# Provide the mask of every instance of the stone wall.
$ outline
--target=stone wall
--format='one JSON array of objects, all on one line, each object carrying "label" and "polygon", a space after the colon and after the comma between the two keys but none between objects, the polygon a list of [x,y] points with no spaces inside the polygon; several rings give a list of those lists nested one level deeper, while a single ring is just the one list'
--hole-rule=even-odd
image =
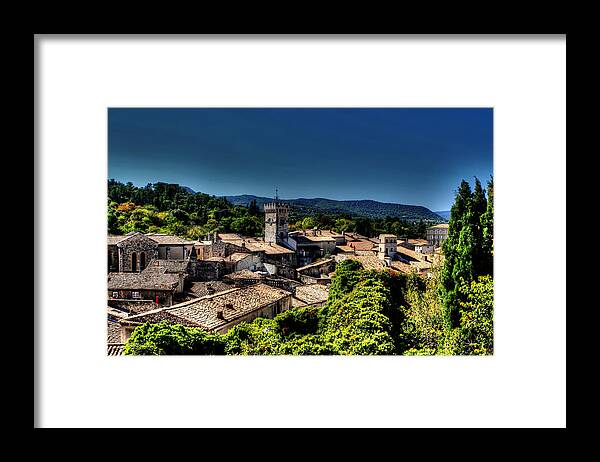
[{"label": "stone wall", "polygon": [[[156,298],[158,297],[158,306],[172,306],[173,302],[173,291],[152,290],[136,289],[138,290],[123,289],[118,290],[108,290],[108,296],[109,302],[111,299],[122,300],[138,300],[146,302],[156,302]],[[139,292],[139,298],[133,298],[133,292]]]},{"label": "stone wall", "polygon": [[232,271],[224,262],[217,261],[195,260],[191,260],[188,269],[188,280],[193,281],[208,281],[221,279],[225,275]]},{"label": "stone wall", "polygon": [[315,278],[318,278],[325,274],[328,274],[334,271],[336,266],[336,263],[334,259],[328,259],[321,262],[303,270],[299,273],[306,276],[311,276]]},{"label": "stone wall", "polygon": [[108,245],[108,272],[119,272],[119,253],[118,249],[116,245]]},{"label": "stone wall", "polygon": [[119,272],[132,272],[132,258],[135,253],[135,272],[141,272],[140,265],[142,262],[142,254],[144,255],[146,267],[152,259],[157,258],[157,253],[158,243],[151,239],[140,233],[123,240],[116,245],[119,250]]}]

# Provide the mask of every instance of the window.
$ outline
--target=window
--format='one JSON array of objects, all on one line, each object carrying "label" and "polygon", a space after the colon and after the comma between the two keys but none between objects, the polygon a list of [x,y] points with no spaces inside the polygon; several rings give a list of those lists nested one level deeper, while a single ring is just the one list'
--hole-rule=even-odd
[{"label": "window", "polygon": [[146,264],[146,259],[145,252],[141,252],[140,255],[140,271],[145,269]]},{"label": "window", "polygon": [[118,291],[113,291],[112,294],[112,298],[118,298],[119,296],[119,295]]},{"label": "window", "polygon": [[137,299],[141,298],[140,297],[140,293],[137,291],[133,291],[132,294],[132,298]]},{"label": "window", "polygon": [[137,256],[136,252],[133,252],[131,255],[131,270],[132,272],[136,272],[137,270]]}]

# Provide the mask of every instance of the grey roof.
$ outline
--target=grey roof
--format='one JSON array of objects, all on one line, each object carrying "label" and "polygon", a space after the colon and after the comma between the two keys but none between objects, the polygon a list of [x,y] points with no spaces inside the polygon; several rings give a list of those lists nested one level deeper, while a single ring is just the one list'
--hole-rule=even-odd
[{"label": "grey roof", "polygon": [[107,355],[110,356],[118,356],[123,354],[123,352],[124,344],[120,343],[109,343],[107,346]]},{"label": "grey roof", "polygon": [[328,298],[329,293],[329,289],[325,285],[319,284],[311,284],[307,285],[296,286],[295,298],[296,298],[308,304],[325,302]]},{"label": "grey roof", "polygon": [[148,233],[144,235],[159,243],[159,245],[192,245],[196,243],[196,241],[184,239],[180,237],[176,236],[157,233]]},{"label": "grey roof", "polygon": [[134,235],[139,235],[144,236],[151,239],[156,242],[160,245],[192,245],[196,243],[196,241],[184,239],[178,236],[155,233],[149,233],[145,234],[138,232],[132,232],[125,235],[108,235],[107,242],[108,240],[108,245],[115,245],[120,242]]},{"label": "grey roof", "polygon": [[236,280],[245,279],[260,280],[265,279],[265,276],[256,272],[253,272],[247,269],[227,274],[222,278],[229,280]]},{"label": "grey roof", "polygon": [[157,259],[153,259],[143,271],[144,272],[148,272],[175,273],[179,273],[186,272],[189,264],[189,260],[177,260]]},{"label": "grey roof", "polygon": [[221,292],[233,288],[231,284],[228,284],[221,281],[211,281],[207,282],[192,282],[187,289],[187,293],[188,292],[198,297],[202,297],[210,294],[210,288],[214,289],[215,293]]},{"label": "grey roof", "polygon": [[108,321],[107,324],[107,342],[110,343],[119,343],[121,342],[120,331],[120,325],[118,322],[114,322]]},{"label": "grey roof", "polygon": [[124,290],[128,289],[133,290],[175,290],[179,282],[180,278],[179,274],[152,272],[132,273],[119,273],[113,272],[108,274],[108,290]]},{"label": "grey roof", "polygon": [[[125,324],[138,324],[148,322],[159,322],[163,320],[184,325],[200,327],[206,330],[212,330],[225,325],[232,321],[261,308],[291,296],[290,292],[263,284],[256,284],[246,288],[237,288],[168,307],[161,308],[119,321]],[[218,309],[223,311],[223,320],[217,316]]]}]

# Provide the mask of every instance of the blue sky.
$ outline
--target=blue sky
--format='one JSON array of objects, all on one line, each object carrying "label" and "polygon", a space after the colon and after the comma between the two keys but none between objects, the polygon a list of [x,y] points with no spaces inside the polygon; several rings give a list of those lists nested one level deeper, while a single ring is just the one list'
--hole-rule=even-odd
[{"label": "blue sky", "polygon": [[139,186],[160,181],[181,184],[198,191],[219,196],[245,194],[272,197],[277,186],[283,199],[322,197],[341,200],[365,199],[425,206],[432,210],[449,210],[459,183],[464,178],[472,184],[476,175],[485,185],[493,172],[493,110],[489,108],[338,108],[268,108],[260,109],[230,108],[186,109],[166,108],[109,108],[108,113],[108,177],[124,182],[130,181]]}]

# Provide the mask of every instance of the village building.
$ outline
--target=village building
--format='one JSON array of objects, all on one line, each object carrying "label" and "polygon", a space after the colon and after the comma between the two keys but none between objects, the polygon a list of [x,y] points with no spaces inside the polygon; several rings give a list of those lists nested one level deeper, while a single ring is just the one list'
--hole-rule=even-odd
[{"label": "village building", "polygon": [[298,279],[305,284],[329,284],[331,281],[330,273],[335,271],[336,262],[334,257],[324,259],[296,269]]},{"label": "village building", "polygon": [[168,306],[172,305],[176,294],[183,292],[183,286],[185,275],[180,273],[172,273],[153,271],[145,271],[141,273],[108,273],[108,300],[135,300],[155,302],[159,306]]},{"label": "village building", "polygon": [[233,287],[232,283],[224,282],[226,281],[207,281],[203,282],[199,281],[195,281],[186,285],[185,289],[185,293],[196,298],[200,298],[209,295],[213,295],[217,293],[229,290]]},{"label": "village building", "polygon": [[429,243],[426,239],[406,239],[398,242],[399,245],[406,248],[422,254],[432,254],[434,251],[434,245]]},{"label": "village building", "polygon": [[380,259],[393,258],[397,250],[397,239],[395,235],[391,234],[380,234],[378,241],[378,252],[377,254]]},{"label": "village building", "polygon": [[351,255],[355,254],[355,252],[354,248],[349,245],[348,246],[349,242],[348,244],[344,245],[336,245],[335,252],[337,254],[347,254]]},{"label": "village building", "polygon": [[314,229],[305,231],[297,231],[290,233],[290,240],[294,240],[295,244],[298,265],[303,266],[311,263],[317,259],[329,256],[335,254],[335,249],[338,244],[338,240],[329,233],[324,235],[322,230]]},{"label": "village building", "polygon": [[264,238],[265,242],[270,243],[287,245],[288,238],[289,218],[289,206],[286,204],[278,202],[276,197],[275,202],[264,204],[265,221],[264,232]]},{"label": "village building", "polygon": [[[387,268],[386,262],[374,254],[368,255],[347,255],[342,254],[334,256],[336,263],[346,260],[353,260],[358,261],[362,265],[364,269],[369,270],[382,270]],[[329,275],[332,276],[332,274]]]},{"label": "village building", "polygon": [[232,272],[240,271],[245,269],[248,270],[255,271],[263,268],[262,260],[259,253],[233,253],[225,259],[225,263]]},{"label": "village building", "polygon": [[374,253],[377,249],[377,245],[371,241],[367,239],[362,240],[356,240],[348,242],[348,246],[353,249],[353,253],[357,254],[368,255]]},{"label": "village building", "polygon": [[427,228],[426,233],[426,237],[428,242],[436,247],[441,246],[444,240],[447,239],[449,226],[447,223],[443,223]]},{"label": "village building", "polygon": [[108,236],[108,272],[141,272],[147,267],[151,260],[157,259],[176,260],[187,260],[195,255],[194,246],[195,242],[169,235],[153,233],[144,234],[139,232],[134,232],[121,236]]},{"label": "village building", "polygon": [[267,274],[264,272],[254,272],[246,269],[228,274],[224,276],[223,280],[230,284],[232,284],[236,287],[244,287],[262,282],[264,282],[267,278]]},{"label": "village building", "polygon": [[171,306],[161,308],[120,320],[121,330],[121,341],[125,343],[135,328],[147,322],[154,323],[165,321],[190,327],[197,327],[209,332],[225,333],[231,328],[241,322],[249,322],[259,317],[271,318],[291,308],[291,292],[269,286],[265,284],[255,284],[245,288],[235,288]]}]

